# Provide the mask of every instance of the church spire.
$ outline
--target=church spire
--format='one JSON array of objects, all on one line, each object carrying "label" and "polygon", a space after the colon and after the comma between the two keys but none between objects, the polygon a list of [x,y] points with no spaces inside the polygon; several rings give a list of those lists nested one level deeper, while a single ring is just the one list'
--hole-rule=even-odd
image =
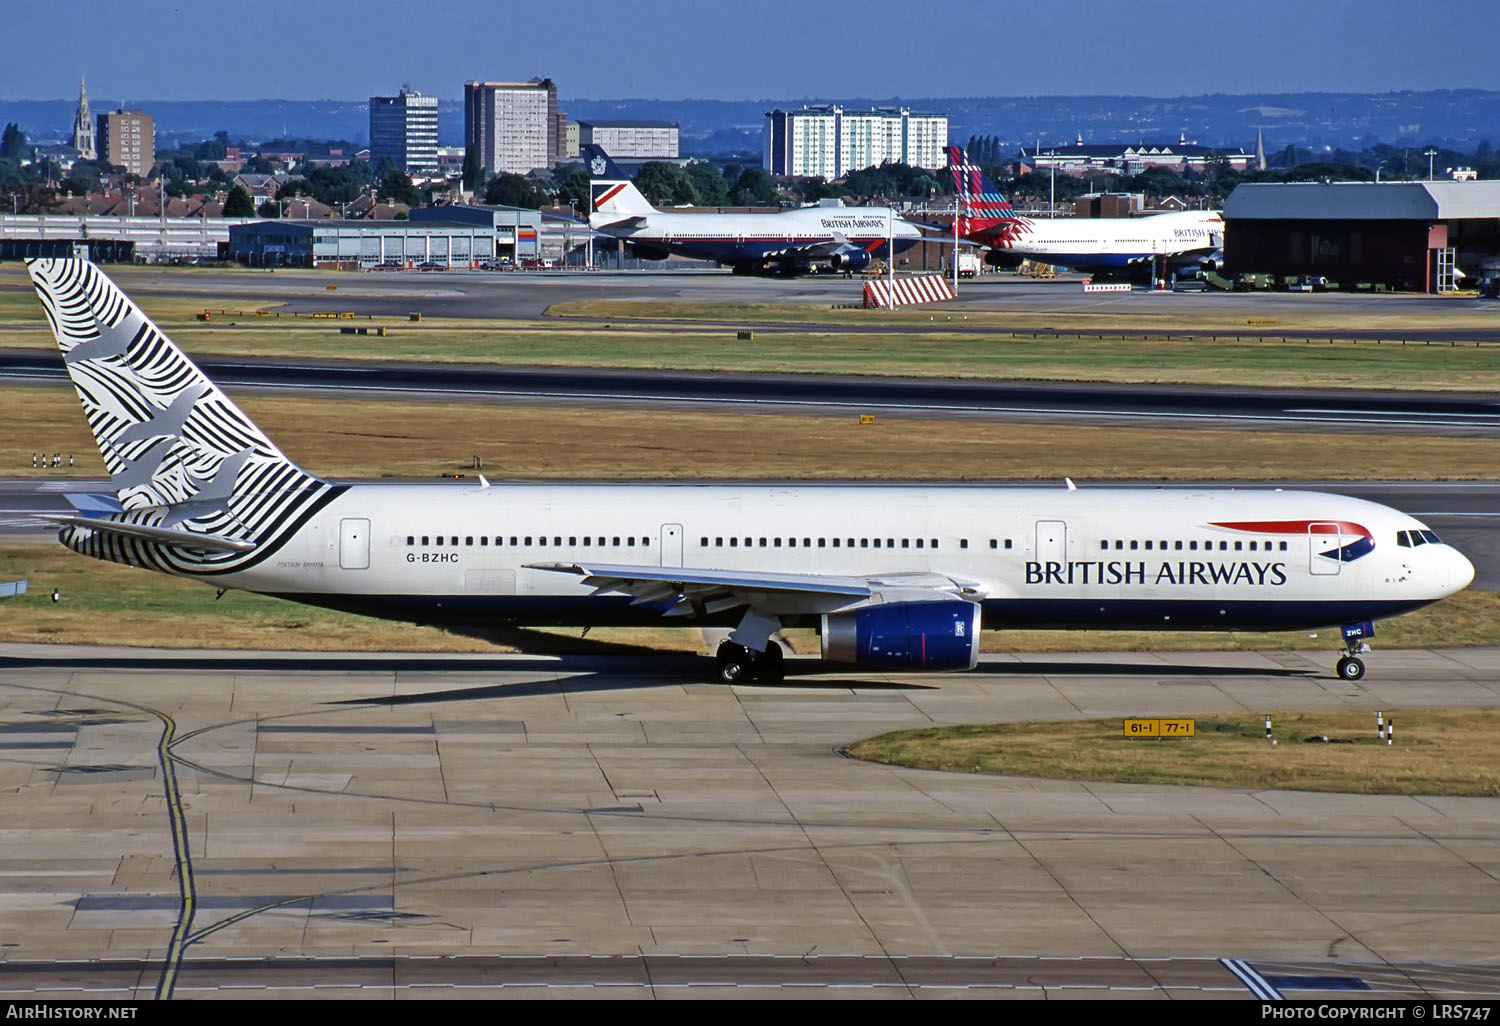
[{"label": "church spire", "polygon": [[73,130],[73,146],[79,153],[79,159],[92,161],[97,159],[94,121],[90,113],[84,80],[81,76],[79,102],[75,115]]}]

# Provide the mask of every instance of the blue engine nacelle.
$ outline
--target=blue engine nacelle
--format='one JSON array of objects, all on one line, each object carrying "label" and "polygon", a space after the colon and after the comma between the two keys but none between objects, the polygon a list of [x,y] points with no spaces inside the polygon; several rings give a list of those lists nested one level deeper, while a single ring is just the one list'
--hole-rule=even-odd
[{"label": "blue engine nacelle", "polygon": [[822,616],[822,656],[826,660],[863,666],[913,671],[971,669],[977,666],[981,608],[977,603],[957,600],[874,605]]},{"label": "blue engine nacelle", "polygon": [[834,270],[848,272],[859,272],[869,267],[871,263],[871,255],[867,250],[850,248],[834,254],[830,259],[830,263]]}]

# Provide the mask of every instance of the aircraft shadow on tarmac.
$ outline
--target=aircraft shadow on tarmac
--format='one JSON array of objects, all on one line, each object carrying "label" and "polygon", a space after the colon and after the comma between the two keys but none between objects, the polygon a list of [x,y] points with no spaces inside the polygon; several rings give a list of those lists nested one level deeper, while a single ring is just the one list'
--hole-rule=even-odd
[{"label": "aircraft shadow on tarmac", "polygon": [[[712,660],[704,656],[655,652],[647,654],[534,656],[472,659],[425,655],[298,657],[266,658],[264,654],[220,654],[172,658],[157,654],[61,657],[0,657],[0,670],[37,668],[87,670],[293,673],[386,673],[455,676],[544,674],[544,680],[472,684],[404,695],[385,694],[328,702],[330,706],[369,705],[403,706],[431,703],[610,692],[700,684],[711,687]],[[1285,679],[1310,679],[1319,676],[1317,670],[1201,664],[1164,664],[1060,660],[1044,662],[981,662],[976,670],[961,676],[1019,677],[1188,678],[1265,677]],[[743,682],[739,687],[847,692],[853,690],[902,692],[936,690],[940,684],[867,677],[842,665],[796,659],[785,663],[786,679],[779,683]]]}]

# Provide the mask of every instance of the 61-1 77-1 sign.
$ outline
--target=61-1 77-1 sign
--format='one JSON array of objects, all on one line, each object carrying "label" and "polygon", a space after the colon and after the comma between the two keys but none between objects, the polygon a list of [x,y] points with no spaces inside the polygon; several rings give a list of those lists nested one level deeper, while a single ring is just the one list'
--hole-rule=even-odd
[{"label": "61-1 77-1 sign", "polygon": [[1190,718],[1131,718],[1124,720],[1124,737],[1129,738],[1182,738],[1195,736],[1195,720]]}]

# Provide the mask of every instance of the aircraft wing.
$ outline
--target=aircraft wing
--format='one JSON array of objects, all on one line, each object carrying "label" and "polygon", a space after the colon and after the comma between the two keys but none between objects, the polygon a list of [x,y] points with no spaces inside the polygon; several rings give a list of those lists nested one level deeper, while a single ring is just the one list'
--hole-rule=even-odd
[{"label": "aircraft wing", "polygon": [[547,563],[527,564],[528,568],[577,575],[598,594],[610,592],[632,595],[635,604],[672,602],[664,616],[700,616],[746,606],[781,614],[824,612],[872,602],[940,600],[971,592],[960,583],[941,575],[898,573],[870,577],[607,564]]},{"label": "aircraft wing", "polygon": [[38,518],[65,525],[123,537],[176,546],[197,551],[220,552],[247,552],[257,548],[254,543],[237,539],[107,519],[94,516],[46,514]]}]

